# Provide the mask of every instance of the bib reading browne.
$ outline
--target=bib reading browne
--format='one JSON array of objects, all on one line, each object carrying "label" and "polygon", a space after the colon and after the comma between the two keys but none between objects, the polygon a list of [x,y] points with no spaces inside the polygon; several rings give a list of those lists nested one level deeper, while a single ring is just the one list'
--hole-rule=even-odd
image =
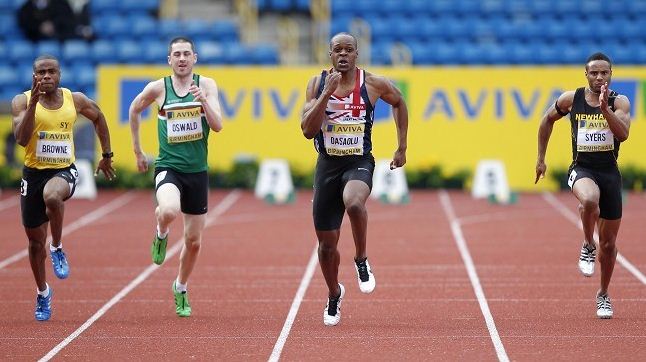
[{"label": "bib reading browne", "polygon": [[[34,131],[25,150],[25,166],[37,169],[58,169],[70,166],[75,161],[74,151],[73,132],[73,128],[77,115],[71,91],[65,88],[61,88],[63,97],[63,102],[60,108],[56,109],[48,109],[44,107],[39,103],[36,107]],[[31,91],[24,92],[29,102]]]}]

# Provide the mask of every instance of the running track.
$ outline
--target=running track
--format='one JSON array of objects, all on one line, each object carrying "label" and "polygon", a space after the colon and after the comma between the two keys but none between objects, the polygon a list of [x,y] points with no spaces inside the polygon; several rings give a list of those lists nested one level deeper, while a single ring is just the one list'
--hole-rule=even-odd
[{"label": "running track", "polygon": [[69,279],[56,280],[48,264],[48,280],[54,291],[52,320],[42,323],[33,320],[35,288],[25,251],[26,244],[16,196],[6,189],[0,196],[0,297],[4,302],[0,312],[0,360],[187,360],[293,361],[310,360],[521,360],[643,360],[646,341],[646,255],[643,223],[646,212],[646,195],[634,193],[628,197],[618,244],[622,259],[616,267],[610,292],[615,308],[614,320],[597,320],[594,299],[599,277],[583,278],[576,268],[581,233],[576,222],[576,203],[570,194],[524,194],[514,206],[492,205],[459,192],[413,192],[410,205],[395,206],[369,201],[369,257],[377,278],[377,290],[368,296],[359,292],[352,263],[353,247],[347,218],[342,229],[340,279],[346,286],[341,323],[335,327],[323,327],[322,315],[327,293],[315,256],[315,239],[311,221],[311,192],[300,192],[295,205],[271,206],[257,200],[247,191],[215,191],[210,194],[209,226],[205,230],[202,253],[189,285],[194,315],[187,319],[176,318],[170,288],[177,271],[181,221],[171,231],[167,261],[160,268],[150,263],[149,247],[154,228],[152,192],[101,191],[95,201],[73,200],[66,203],[65,247],[72,267]]}]

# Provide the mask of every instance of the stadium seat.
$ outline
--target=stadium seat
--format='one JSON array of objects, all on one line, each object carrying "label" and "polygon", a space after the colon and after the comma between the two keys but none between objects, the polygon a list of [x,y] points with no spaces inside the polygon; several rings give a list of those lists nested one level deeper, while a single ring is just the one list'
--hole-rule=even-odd
[{"label": "stadium seat", "polygon": [[[168,48],[168,44],[166,41],[154,40],[140,42],[144,48],[144,50],[142,53],[142,61],[146,63],[159,64],[167,64]],[[202,60],[201,55],[199,48],[198,47],[198,59],[201,63]]]},{"label": "stadium seat", "polygon": [[225,63],[224,49],[218,42],[212,41],[204,41],[196,43],[196,49],[198,57],[198,62],[205,64],[221,64]]},{"label": "stadium seat", "polygon": [[252,62],[255,64],[262,65],[275,65],[280,63],[279,55],[277,50],[274,46],[270,45],[257,45],[250,50]]},{"label": "stadium seat", "polygon": [[18,84],[20,80],[19,74],[16,71],[13,66],[0,65],[0,82],[3,86],[4,87],[5,85]]},{"label": "stadium seat", "polygon": [[453,42],[444,41],[440,41],[435,44],[435,62],[446,65],[449,64],[457,64],[459,59],[458,55],[458,51]]},{"label": "stadium seat", "polygon": [[158,22],[157,26],[157,30],[159,33],[160,37],[164,40],[170,41],[173,38],[177,36],[184,35],[184,26],[183,28],[184,23],[179,21],[176,19],[163,19]]},{"label": "stadium seat", "polygon": [[61,57],[61,47],[58,41],[42,41],[36,44],[36,51],[35,58],[41,55],[48,54],[60,59]]},{"label": "stadium seat", "polygon": [[354,15],[355,9],[351,1],[343,0],[332,0],[330,6],[331,6],[332,18],[331,20],[334,21],[338,17],[345,17]]},{"label": "stadium seat", "polygon": [[402,1],[400,5],[401,6],[401,10],[405,15],[412,16],[423,16],[425,17],[430,15],[429,4],[429,0],[410,0],[406,1]]},{"label": "stadium seat", "polygon": [[220,42],[239,42],[238,28],[237,24],[233,21],[227,20],[218,20],[212,24],[208,30],[211,36],[210,38],[216,40]]},{"label": "stadium seat", "polygon": [[119,40],[115,41],[114,45],[117,52],[118,61],[124,63],[142,63],[142,53],[143,53],[141,45],[139,42],[132,40]]},{"label": "stadium seat", "polygon": [[89,1],[91,14],[96,15],[102,15],[105,13],[110,13],[119,12],[121,8],[120,6],[121,2],[120,1],[106,0],[93,0]]},{"label": "stadium seat", "polygon": [[134,15],[136,16],[129,16],[129,21],[132,25],[131,26],[131,34],[139,39],[144,39],[157,38],[158,36],[157,32],[158,22],[151,17],[147,16]]},{"label": "stadium seat", "polygon": [[0,13],[0,40],[5,39],[3,40],[8,40],[13,38],[17,36],[22,36],[22,31],[18,26],[16,21],[16,17],[10,12]]},{"label": "stadium seat", "polygon": [[118,63],[119,59],[117,55],[115,46],[111,40],[97,40],[92,43],[91,49],[92,59],[95,64],[100,64],[104,63],[109,64],[113,64]]},{"label": "stadium seat", "polygon": [[81,61],[91,61],[90,47],[88,43],[84,41],[78,40],[70,40],[63,43],[62,48],[62,57],[63,61],[70,63],[70,62]]},{"label": "stadium seat", "polygon": [[18,64],[25,63],[31,64],[35,58],[35,54],[36,50],[34,45],[30,41],[24,40],[11,40],[5,42],[5,49],[7,49],[7,55],[11,63]]},{"label": "stadium seat", "polygon": [[71,70],[76,80],[76,85],[82,89],[86,89],[95,87],[96,79],[96,69],[92,65],[85,63],[80,63],[71,65]]}]

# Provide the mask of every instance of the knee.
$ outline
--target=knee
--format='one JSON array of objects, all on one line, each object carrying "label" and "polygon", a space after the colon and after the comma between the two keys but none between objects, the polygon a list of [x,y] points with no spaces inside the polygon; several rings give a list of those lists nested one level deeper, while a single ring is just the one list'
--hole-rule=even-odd
[{"label": "knee", "polygon": [[38,240],[29,238],[29,250],[31,254],[37,253],[40,252],[45,249],[45,244],[46,244],[45,240]]},{"label": "knee", "polygon": [[321,242],[319,242],[318,250],[318,254],[321,259],[326,260],[327,260],[333,257],[336,253],[336,246],[332,244]]},{"label": "knee", "polygon": [[201,247],[201,238],[199,235],[189,234],[185,234],[185,244],[187,251],[191,252],[192,253],[197,253],[200,251]]},{"label": "knee", "polygon": [[51,193],[43,196],[43,199],[47,209],[53,210],[61,208],[63,204],[63,198],[59,195],[55,193]]},{"label": "knee", "polygon": [[349,216],[360,216],[364,215],[366,211],[365,206],[362,202],[356,199],[355,200],[351,200],[347,203],[346,204],[346,210]]},{"label": "knee", "polygon": [[610,238],[600,239],[599,242],[599,248],[601,249],[601,253],[605,255],[610,255],[616,252],[616,245],[615,240],[616,240],[615,236]]},{"label": "knee", "polygon": [[587,211],[598,212],[599,206],[599,204],[598,199],[589,197],[591,198],[586,197],[582,200],[580,205],[579,208],[585,210],[583,211]]},{"label": "knee", "polygon": [[172,207],[166,207],[158,206],[157,211],[158,218],[159,218],[163,220],[174,220],[178,216],[180,212],[178,208]]}]

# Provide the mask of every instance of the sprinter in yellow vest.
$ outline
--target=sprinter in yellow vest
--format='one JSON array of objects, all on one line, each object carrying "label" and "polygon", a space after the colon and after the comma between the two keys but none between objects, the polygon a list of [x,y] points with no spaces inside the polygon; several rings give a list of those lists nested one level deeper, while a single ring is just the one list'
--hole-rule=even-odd
[{"label": "sprinter in yellow vest", "polygon": [[96,103],[82,93],[59,87],[61,74],[58,59],[49,55],[42,55],[33,62],[33,81],[31,90],[15,96],[12,102],[13,130],[17,143],[25,148],[25,158],[21,188],[21,200],[22,220],[29,242],[29,257],[32,270],[37,286],[36,320],[43,321],[50,319],[52,291],[46,282],[45,262],[46,256],[45,247],[49,223],[52,235],[50,254],[56,276],[64,280],[69,274],[69,268],[61,243],[64,209],[64,202],[73,195],[78,177],[74,162],[73,126],[79,113],[93,122],[103,150],[103,156],[98,164],[96,172],[102,171],[109,180],[115,176],[112,161],[109,133],[105,118]]},{"label": "sprinter in yellow vest", "polygon": [[187,288],[188,279],[196,263],[200,248],[202,232],[205,225],[208,201],[207,151],[209,131],[219,132],[222,128],[222,120],[217,87],[215,80],[192,73],[197,58],[193,43],[187,38],[180,37],[170,40],[168,62],[174,74],[149,83],[139,95],[132,101],[129,113],[133,142],[133,146],[139,171],[146,171],[149,164],[140,144],[139,125],[142,111],[154,102],[158,105],[158,128],[159,152],[155,164],[155,178],[156,198],[158,205],[156,209],[157,229],[151,249],[153,263],[160,264],[164,261],[170,224],[182,213],[184,218],[184,243],[180,257],[179,274],[172,284],[177,316],[188,317],[191,313],[191,307],[188,301]]}]

